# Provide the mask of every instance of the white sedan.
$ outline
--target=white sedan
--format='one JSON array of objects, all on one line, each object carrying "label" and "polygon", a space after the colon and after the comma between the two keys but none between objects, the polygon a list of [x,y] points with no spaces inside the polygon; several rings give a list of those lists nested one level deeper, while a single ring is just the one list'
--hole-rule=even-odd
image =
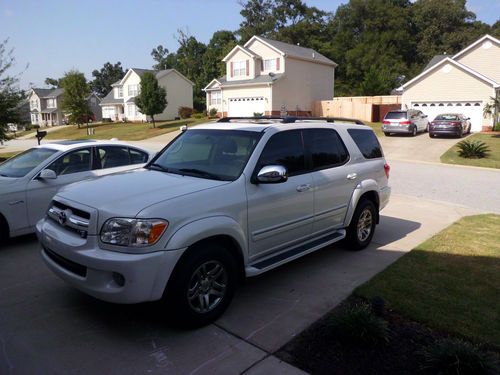
[{"label": "white sedan", "polygon": [[142,167],[152,156],[148,151],[125,143],[113,141],[102,141],[83,140],[79,141],[68,141],[49,143],[32,148],[0,164],[0,243],[8,238],[34,232],[35,224],[44,216],[52,198],[60,188],[71,183],[130,169]]}]

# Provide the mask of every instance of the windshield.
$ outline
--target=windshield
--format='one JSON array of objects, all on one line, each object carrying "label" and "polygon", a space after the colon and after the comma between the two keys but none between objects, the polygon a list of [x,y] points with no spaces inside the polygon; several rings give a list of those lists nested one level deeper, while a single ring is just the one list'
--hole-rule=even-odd
[{"label": "windshield", "polygon": [[394,112],[388,112],[385,117],[385,119],[406,119],[407,117],[407,112],[396,111]]},{"label": "windshield", "polygon": [[260,138],[261,133],[251,131],[229,130],[215,130],[195,129],[186,131],[173,141],[157,158],[153,163],[149,164],[147,168],[178,174],[218,180],[232,181],[238,178],[242,172],[256,144]]},{"label": "windshield", "polygon": [[434,119],[436,120],[453,121],[459,120],[459,119],[458,115],[454,114],[441,114],[443,115],[439,115]]},{"label": "windshield", "polygon": [[16,178],[23,177],[44,161],[58,151],[46,148],[33,148],[17,155],[1,164],[0,165],[0,176],[5,177],[11,177]]}]

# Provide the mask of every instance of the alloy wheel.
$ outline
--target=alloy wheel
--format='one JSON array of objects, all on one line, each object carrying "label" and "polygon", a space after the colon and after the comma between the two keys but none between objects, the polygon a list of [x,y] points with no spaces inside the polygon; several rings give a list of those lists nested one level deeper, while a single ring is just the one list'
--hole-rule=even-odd
[{"label": "alloy wheel", "polygon": [[359,219],[357,225],[357,233],[358,239],[360,242],[364,242],[370,235],[372,230],[373,218],[371,210],[367,207],[362,211],[362,212],[359,217]]},{"label": "alloy wheel", "polygon": [[224,297],[226,292],[228,280],[228,275],[224,265],[220,262],[215,260],[211,260],[200,265],[193,274],[188,284],[187,297],[190,307],[195,311],[199,313],[206,313],[212,311],[217,307]]}]

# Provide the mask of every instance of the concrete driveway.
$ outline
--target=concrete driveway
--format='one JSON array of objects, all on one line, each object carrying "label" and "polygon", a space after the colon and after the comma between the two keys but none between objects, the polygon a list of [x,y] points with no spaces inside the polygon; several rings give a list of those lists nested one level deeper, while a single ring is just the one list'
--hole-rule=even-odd
[{"label": "concrete driveway", "polygon": [[128,306],[108,304],[89,297],[68,286],[49,271],[40,259],[39,248],[33,235],[13,240],[11,245],[0,249],[0,374],[87,374],[91,373],[112,374],[164,373],[187,374],[300,374],[299,370],[279,361],[272,353],[350,294],[354,288],[368,280],[415,246],[462,216],[476,211],[456,205],[399,195],[395,195],[383,213],[372,245],[364,251],[350,252],[334,246],[309,255],[257,278],[250,279],[240,288],[230,308],[216,323],[194,331],[182,331],[170,325],[156,303]]},{"label": "concrete driveway", "polygon": [[440,156],[457,143],[465,138],[444,137],[434,138],[430,138],[427,133],[420,133],[415,137],[401,135],[383,136],[379,138],[384,151],[385,157],[389,160],[407,160],[411,161],[440,162]]}]

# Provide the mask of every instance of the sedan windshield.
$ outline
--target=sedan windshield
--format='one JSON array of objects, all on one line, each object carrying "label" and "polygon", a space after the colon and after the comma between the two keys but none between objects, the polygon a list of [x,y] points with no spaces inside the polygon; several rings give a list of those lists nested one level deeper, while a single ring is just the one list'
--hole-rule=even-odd
[{"label": "sedan windshield", "polygon": [[435,119],[435,120],[450,121],[455,121],[459,120],[459,119],[458,115],[452,114],[441,114],[443,115],[438,115]]},{"label": "sedan windshield", "polygon": [[232,181],[238,178],[242,172],[253,150],[261,135],[260,133],[251,131],[227,130],[215,130],[195,129],[186,131],[177,138],[150,164],[147,168],[165,172],[210,179]]},{"label": "sedan windshield", "polygon": [[16,178],[23,177],[55,153],[58,151],[47,148],[32,148],[0,164],[0,176]]}]

